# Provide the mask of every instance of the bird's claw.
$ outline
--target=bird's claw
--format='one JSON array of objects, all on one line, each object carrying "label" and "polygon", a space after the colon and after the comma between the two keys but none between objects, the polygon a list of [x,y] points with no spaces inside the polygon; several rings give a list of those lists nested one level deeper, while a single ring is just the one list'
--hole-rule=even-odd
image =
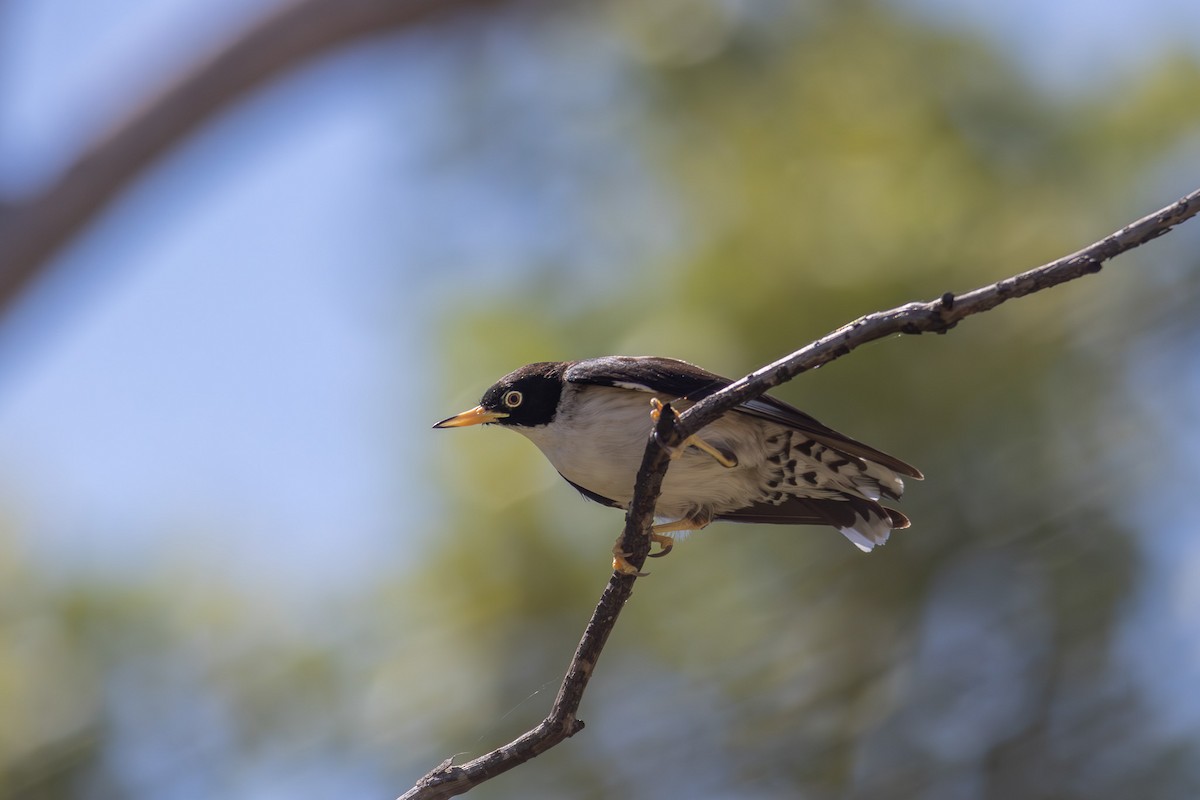
[{"label": "bird's claw", "polygon": [[613,550],[612,569],[618,574],[636,577],[645,577],[650,574],[640,571],[626,560],[631,554],[621,550],[619,539]]},{"label": "bird's claw", "polygon": [[[694,447],[709,455],[724,467],[731,468],[738,466],[738,462],[734,454],[727,454],[698,436],[694,435],[689,437],[677,448],[672,450],[670,455],[672,459],[676,458],[680,455],[689,447]],[[651,399],[651,417],[654,422],[658,421],[665,406],[657,397]]]},{"label": "bird's claw", "polygon": [[667,555],[673,548],[675,540],[671,537],[652,532],[650,535],[651,542],[659,545],[660,549],[656,552],[649,553],[648,557],[658,558]]},{"label": "bird's claw", "polygon": [[693,435],[683,442],[684,447],[691,446],[696,448],[708,454],[724,467],[730,469],[738,466],[738,462],[735,456],[725,453],[697,436]]},{"label": "bird's claw", "polygon": [[[626,560],[631,554],[621,549],[621,538],[618,539],[613,548],[613,570],[621,574],[644,577],[650,574],[640,571]],[[648,553],[648,557],[657,558],[667,555],[674,547],[674,538],[657,533],[651,532],[649,538],[653,544],[658,544],[660,549],[656,552]]]}]

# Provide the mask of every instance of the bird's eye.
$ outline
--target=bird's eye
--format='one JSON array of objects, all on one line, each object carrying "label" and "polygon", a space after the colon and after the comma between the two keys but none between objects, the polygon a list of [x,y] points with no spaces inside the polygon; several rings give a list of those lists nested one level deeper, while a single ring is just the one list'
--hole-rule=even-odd
[{"label": "bird's eye", "polygon": [[504,395],[503,400],[504,405],[509,408],[516,408],[523,402],[523,394],[519,391],[515,390],[511,390]]}]

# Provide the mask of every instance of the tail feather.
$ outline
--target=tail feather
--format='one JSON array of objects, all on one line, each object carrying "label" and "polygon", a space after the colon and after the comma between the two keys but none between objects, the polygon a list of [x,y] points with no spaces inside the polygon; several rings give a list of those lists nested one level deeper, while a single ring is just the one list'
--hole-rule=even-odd
[{"label": "tail feather", "polygon": [[872,500],[851,495],[841,495],[835,498],[816,498],[790,497],[778,504],[762,502],[738,510],[717,515],[715,519],[741,522],[787,524],[806,524],[829,525],[837,529],[861,550],[867,552],[887,541],[892,530],[909,527],[909,519],[901,512],[883,506]]}]

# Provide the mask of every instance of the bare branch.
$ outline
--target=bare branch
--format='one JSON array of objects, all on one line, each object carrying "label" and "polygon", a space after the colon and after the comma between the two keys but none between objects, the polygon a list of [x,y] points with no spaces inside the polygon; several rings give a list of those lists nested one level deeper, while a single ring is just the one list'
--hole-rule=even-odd
[{"label": "bare branch", "polygon": [[[744,377],[678,415],[666,405],[647,443],[622,537],[622,547],[630,564],[640,570],[650,549],[649,531],[662,482],[670,463],[669,451],[731,409],[798,375],[846,355],[858,346],[894,334],[945,333],[966,317],[994,308],[1002,303],[1099,271],[1103,262],[1162,235],[1200,212],[1200,189],[1172,204],[1079,251],[1047,264],[957,297],[950,293],[927,303],[911,303],[891,310],[867,315],[787,356]],[[603,646],[632,590],[636,577],[612,574],[571,661],[549,716],[540,724],[507,745],[458,767],[449,759],[419,780],[400,800],[453,797],[540,754],[584,728],[576,713]]]},{"label": "bare branch", "polygon": [[949,293],[927,303],[913,303],[862,317],[781,359],[757,370],[693,406],[681,415],[677,433],[680,441],[693,434],[739,404],[762,394],[804,372],[831,362],[863,344],[896,334],[945,333],[966,317],[992,309],[1009,300],[1028,295],[1099,271],[1104,262],[1160,236],[1200,212],[1200,190],[1196,190],[1175,203],[1137,221],[1077,252],[1028,271],[958,296]]},{"label": "bare branch", "polygon": [[4,312],[38,274],[55,251],[80,232],[86,224],[152,162],[237,99],[302,62],[345,43],[373,33],[395,32],[454,15],[498,0],[298,0],[259,22],[146,102],[110,132],[86,148],[55,184],[33,199],[5,208],[0,229],[0,313]]},{"label": "bare branch", "polygon": [[[585,689],[602,650],[626,601],[631,597],[635,577],[614,572],[604,590],[573,656],[549,716],[537,726],[508,744],[460,766],[456,766],[448,759],[418,781],[400,800],[428,800],[453,797],[540,754],[581,730],[585,724],[575,716]],[[653,517],[653,510],[669,460],[668,453],[652,439],[647,448],[637,476],[638,492],[627,515],[624,540],[631,543],[629,562],[640,570],[650,549],[649,530]],[[656,434],[665,439],[672,439],[677,418],[667,404],[655,427]]]}]

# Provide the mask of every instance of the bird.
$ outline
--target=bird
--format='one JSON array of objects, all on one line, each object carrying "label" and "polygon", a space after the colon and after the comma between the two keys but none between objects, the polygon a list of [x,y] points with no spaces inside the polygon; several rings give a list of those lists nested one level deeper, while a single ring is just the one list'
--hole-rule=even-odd
[{"label": "bird", "polygon": [[[651,540],[661,548],[653,556],[665,555],[675,542],[668,534],[702,529],[714,521],[832,526],[865,553],[887,541],[892,530],[909,527],[908,517],[880,501],[901,499],[905,478],[923,479],[921,471],[905,462],[825,426],[810,415],[766,393],[738,405],[680,445],[665,476],[654,516],[665,521],[651,527]],[[667,403],[680,412],[729,385],[733,381],[685,361],[657,356],[605,356],[586,360],[531,363],[507,374],[488,388],[477,406],[434,424],[437,429],[494,424],[516,431],[532,441],[562,477],[585,497],[609,507],[627,509],[632,501],[636,476],[653,423]],[[629,562],[618,541],[613,550],[613,568],[620,573],[642,575]]]}]

